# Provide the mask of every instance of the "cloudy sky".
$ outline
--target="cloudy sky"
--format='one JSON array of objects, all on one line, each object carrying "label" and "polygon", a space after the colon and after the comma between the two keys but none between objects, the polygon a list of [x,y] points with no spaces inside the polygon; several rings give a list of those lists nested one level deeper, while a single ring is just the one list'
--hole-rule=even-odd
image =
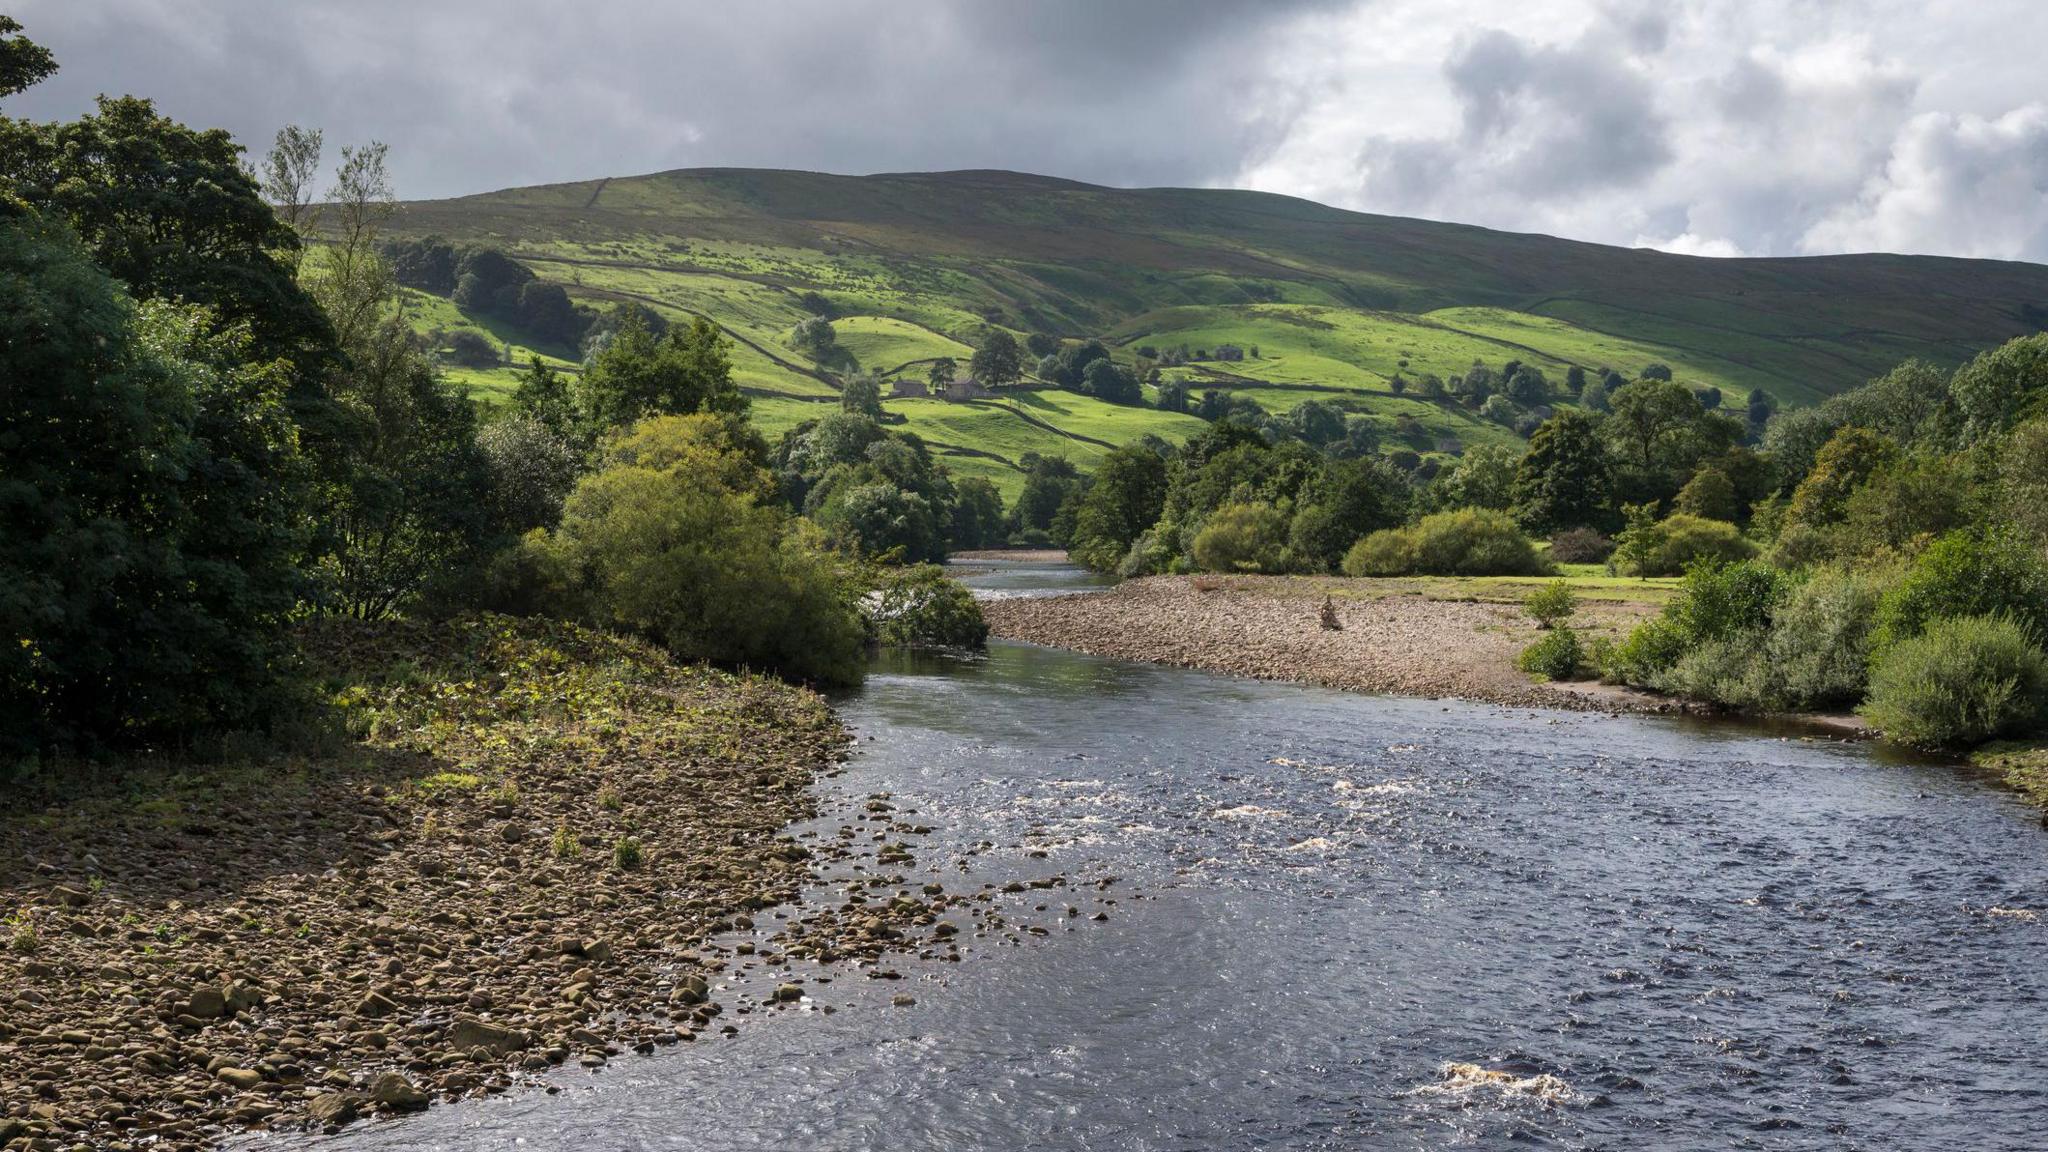
[{"label": "cloudy sky", "polygon": [[413,198],[690,166],[772,166],[854,173],[1000,166],[1116,185],[1238,186],[1294,194],[1346,207],[1706,254],[1784,255],[1881,250],[2048,261],[2048,0],[751,0],[11,0],[4,6],[58,54],[63,72],[0,110],[37,119],[75,115],[99,92],[147,94],[186,122],[227,127],[258,150],[287,121],[324,128],[331,145],[378,138],[390,143],[401,194]]}]

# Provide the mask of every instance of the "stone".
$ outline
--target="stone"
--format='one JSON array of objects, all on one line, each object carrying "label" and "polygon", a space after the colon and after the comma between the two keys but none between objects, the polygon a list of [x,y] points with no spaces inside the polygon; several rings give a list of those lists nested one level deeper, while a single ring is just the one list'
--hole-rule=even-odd
[{"label": "stone", "polygon": [[476,1048],[486,1049],[491,1055],[501,1057],[528,1047],[531,1042],[530,1037],[524,1032],[497,1026],[474,1018],[463,1017],[457,1020],[449,1031],[449,1042],[453,1047],[465,1051]]},{"label": "stone", "polygon": [[422,1111],[428,1106],[429,1098],[404,1075],[397,1072],[387,1072],[378,1076],[369,1086],[369,1098],[377,1104],[398,1111]]},{"label": "stone", "polygon": [[227,999],[219,988],[203,987],[193,990],[185,1009],[185,1014],[204,1020],[217,1019],[228,1013]]},{"label": "stone", "polygon": [[374,991],[366,994],[356,1007],[356,1015],[369,1018],[381,1018],[399,1011],[399,1006],[393,1001],[381,994]]},{"label": "stone", "polygon": [[774,995],[775,1000],[783,1002],[794,1002],[802,999],[803,993],[801,986],[791,983],[785,983],[777,986]]},{"label": "stone", "polygon": [[352,1094],[329,1091],[314,1097],[307,1109],[309,1117],[316,1123],[325,1126],[345,1126],[358,1117],[362,1099]]},{"label": "stone", "polygon": [[601,964],[607,963],[613,958],[613,952],[609,943],[602,939],[595,938],[581,942],[581,954],[594,963]]},{"label": "stone", "polygon": [[263,1082],[263,1074],[254,1070],[229,1067],[224,1067],[214,1074],[218,1079],[234,1087],[245,1090],[255,1088]]},{"label": "stone", "polygon": [[913,996],[906,994],[896,994],[891,1001],[892,1006],[897,1007],[908,1007],[916,1005],[916,1001]]},{"label": "stone", "polygon": [[66,906],[79,907],[88,904],[92,898],[91,893],[87,890],[68,885],[57,885],[52,890],[52,896]]}]

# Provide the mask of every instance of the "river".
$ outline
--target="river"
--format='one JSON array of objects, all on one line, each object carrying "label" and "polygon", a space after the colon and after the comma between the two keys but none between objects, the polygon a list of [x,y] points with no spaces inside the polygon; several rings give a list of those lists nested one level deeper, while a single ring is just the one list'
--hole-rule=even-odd
[{"label": "river", "polygon": [[[1060,875],[1062,887],[998,897],[1028,931],[972,939],[961,963],[904,961],[901,980],[834,979],[801,1007],[751,1015],[734,1037],[617,1061],[599,1075],[563,1071],[539,1089],[293,1143],[336,1149],[1092,1149],[1442,1148],[2023,1150],[2048,1147],[2048,918],[2048,835],[2022,803],[1954,767],[1886,755],[1878,747],[1723,725],[1374,697],[1234,679],[997,642],[984,659],[891,655],[839,707],[860,741],[846,772],[821,782],[822,833],[878,793],[931,831],[916,842],[920,868],[964,888]],[[1075,586],[1077,574],[999,567],[973,581],[1015,595]]]}]

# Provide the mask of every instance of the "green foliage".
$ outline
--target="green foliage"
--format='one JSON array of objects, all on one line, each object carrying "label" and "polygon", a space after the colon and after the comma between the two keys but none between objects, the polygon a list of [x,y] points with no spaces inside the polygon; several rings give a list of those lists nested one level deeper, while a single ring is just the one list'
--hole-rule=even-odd
[{"label": "green foliage", "polygon": [[2048,398],[2048,332],[2011,340],[1995,349],[1982,353],[1958,370],[1950,381],[1949,392],[1960,426],[1959,433],[1964,444],[1986,443],[1998,438],[2027,415],[2039,415]]},{"label": "green foliage", "polygon": [[1022,361],[1020,348],[1014,337],[1005,329],[991,328],[970,360],[970,372],[976,381],[986,386],[995,387],[1015,384],[1021,377]]},{"label": "green foliage", "polygon": [[1149,447],[1141,444],[1122,447],[1104,459],[1079,507],[1069,551],[1075,561],[1098,572],[1112,572],[1118,567],[1139,535],[1157,522],[1164,508],[1168,473],[1164,459]]},{"label": "green foliage", "polygon": [[653,415],[681,415],[704,411],[736,414],[745,413],[748,404],[733,382],[728,344],[716,326],[701,318],[658,339],[630,313],[614,336],[580,377],[578,398],[585,415],[599,430],[619,427]]},{"label": "green foliage", "polygon": [[1677,512],[1699,519],[1732,522],[1741,519],[1744,511],[1733,484],[1726,472],[1714,467],[1702,467],[1681,489],[1674,503]]},{"label": "green foliage", "polygon": [[[1637,524],[1623,533],[1621,546],[1617,551],[1616,570],[1622,574],[1646,577],[1680,575],[1702,560],[1723,563],[1747,559],[1755,554],[1756,546],[1743,537],[1734,524],[1680,513],[1667,518],[1640,536]],[[1646,541],[1649,545],[1647,552],[1641,547]]]},{"label": "green foliage", "polygon": [[1055,515],[1068,498],[1082,483],[1078,469],[1065,457],[1026,453],[1020,462],[1026,473],[1024,487],[1011,510],[1009,524],[1011,532],[1049,531]]},{"label": "green foliage", "polygon": [[1004,539],[1004,512],[1000,493],[992,482],[979,477],[966,477],[954,482],[956,500],[952,518],[951,543],[955,549],[970,550],[994,546]]},{"label": "green foliage", "polygon": [[1561,627],[1548,632],[1518,654],[1517,665],[1524,673],[1553,680],[1568,680],[1580,678],[1586,663],[1586,655],[1576,632],[1568,627]]},{"label": "green foliage", "polygon": [[1850,706],[1862,697],[1869,667],[1870,639],[1880,599],[1893,574],[1884,569],[1826,569],[1819,570],[1797,587],[1773,613],[1771,628],[1758,658],[1759,670],[1749,680],[1758,686],[1744,700],[1726,700],[1775,711],[1815,710]]},{"label": "green foliage", "polygon": [[1660,616],[1637,627],[1609,656],[1603,671],[1609,680],[1669,691],[1700,691],[1698,686],[1740,676],[1740,665],[1771,628],[1776,610],[1786,597],[1791,581],[1770,566],[1754,562],[1727,564],[1705,561],[1695,565],[1688,573],[1678,596],[1668,603]]},{"label": "green foliage", "polygon": [[1553,568],[1518,529],[1513,519],[1501,512],[1484,509],[1464,509],[1427,516],[1413,526],[1376,531],[1359,541],[1344,558],[1342,569],[1347,576],[1454,575],[1547,575]]},{"label": "green foliage", "polygon": [[1869,557],[1908,552],[1948,532],[1970,525],[1977,517],[1979,499],[1966,462],[1922,451],[1899,457],[1878,469],[1844,501],[1842,517],[1827,542],[1832,555],[1843,558]]},{"label": "green foliage", "polygon": [[1742,436],[1743,426],[1731,417],[1702,410],[1690,389],[1671,380],[1644,379],[1623,386],[1610,397],[1610,415],[1600,423],[1600,431],[1618,463],[1617,486],[1624,497],[1637,501],[1669,499],[1702,461],[1725,453]]},{"label": "green foliage", "polygon": [[974,650],[985,647],[989,629],[971,592],[962,584],[946,577],[942,566],[920,565],[887,574],[879,587],[873,612],[878,640],[883,645],[958,648]]},{"label": "green foliage", "polygon": [[494,502],[498,530],[516,536],[535,528],[551,528],[557,522],[563,502],[584,469],[584,457],[580,449],[557,431],[526,415],[513,413],[489,424],[476,435],[476,442],[490,470],[490,492]]},{"label": "green foliage", "polygon": [[2048,420],[2033,420],[2013,430],[2000,455],[1998,482],[1998,503],[2006,516],[2039,541],[2048,542]]},{"label": "green foliage", "polygon": [[1091,362],[1084,372],[1080,390],[1084,393],[1113,404],[1132,405],[1142,401],[1142,389],[1136,377],[1107,358]]},{"label": "green foliage", "polygon": [[1617,538],[1613,556],[1614,570],[1635,573],[1645,578],[1649,577],[1653,559],[1664,544],[1662,531],[1657,520],[1657,509],[1655,503],[1625,504],[1623,510],[1625,526]]},{"label": "green foliage", "polygon": [[637,838],[626,836],[615,842],[612,855],[614,867],[622,871],[633,871],[639,869],[644,862],[644,848]]},{"label": "green foliage", "polygon": [[572,395],[565,377],[536,357],[530,357],[528,369],[521,375],[512,395],[511,406],[514,412],[543,426],[567,443],[584,444],[587,424]]},{"label": "green foliage", "polygon": [[1569,619],[1577,609],[1578,599],[1569,582],[1561,579],[1552,582],[1532,593],[1524,600],[1524,610],[1537,621],[1540,628],[1551,629]]},{"label": "green foliage", "polygon": [[1508,510],[1515,501],[1515,485],[1524,452],[1505,445],[1490,444],[1475,446],[1465,452],[1455,465],[1439,474],[1430,485],[1430,502],[1441,509],[1471,507]]},{"label": "green foliage", "polygon": [[1898,457],[1898,447],[1888,439],[1863,427],[1847,426],[1835,433],[1817,453],[1813,468],[1793,492],[1786,520],[1786,528],[1820,529],[1837,523],[1844,517],[1850,495],[1878,471],[1890,466]]},{"label": "green foliage", "polygon": [[878,421],[883,417],[880,379],[871,375],[862,374],[848,378],[843,384],[841,390],[841,406],[843,411]]},{"label": "green foliage", "polygon": [[2032,629],[2010,616],[1997,614],[1933,619],[1919,635],[1892,646],[1880,657],[1872,673],[1864,715],[1890,739],[1926,747],[1958,747],[2034,730],[2048,717],[2048,661],[2036,645]]},{"label": "green foliage", "polygon": [[1199,568],[1213,572],[1251,572],[1272,573],[1286,570],[1284,552],[1288,536],[1288,520],[1275,508],[1267,503],[1226,504],[1208,516],[1193,542],[1190,556]]},{"label": "green foliage", "polygon": [[2048,567],[2038,547],[2021,534],[2008,528],[1958,530],[1941,537],[1918,556],[1880,602],[1872,647],[1879,656],[1892,647],[1920,634],[1932,620],[1947,616],[1976,616],[2007,614],[2037,635],[2048,634]]},{"label": "green foliage", "polygon": [[20,213],[0,222],[0,424],[0,652],[0,753],[11,757],[58,749],[82,751],[200,737],[259,721],[288,659],[281,630],[293,607],[300,547],[297,458],[278,367],[256,363],[245,328],[215,335],[210,313],[159,303],[137,307],[61,228]]},{"label": "green foliage", "polygon": [[[614,463],[578,481],[555,533],[526,547],[540,549],[561,606],[602,623],[650,636],[681,657],[772,670],[787,676],[830,684],[858,682],[862,668],[863,630],[848,580],[802,525],[757,499],[770,482],[741,444],[677,434],[683,449],[615,454]],[[702,432],[713,418],[701,416],[691,427]]]},{"label": "green foliage", "polygon": [[21,25],[11,17],[0,15],[0,97],[17,94],[55,73],[57,67],[51,54],[47,49],[20,35]]},{"label": "green foliage", "polygon": [[1580,411],[1567,409],[1543,422],[1532,435],[1528,452],[1517,466],[1511,494],[1517,517],[1530,532],[1546,534],[1581,527],[1598,528],[1610,520],[1611,467],[1592,418]]}]

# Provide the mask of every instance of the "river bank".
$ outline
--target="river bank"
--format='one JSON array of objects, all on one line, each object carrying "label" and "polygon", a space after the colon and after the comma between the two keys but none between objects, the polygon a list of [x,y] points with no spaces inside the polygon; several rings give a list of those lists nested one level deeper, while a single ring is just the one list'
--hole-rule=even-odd
[{"label": "river bank", "polygon": [[[1516,655],[1541,634],[1519,603],[1541,580],[1359,579],[1214,575],[1150,577],[1075,596],[987,601],[983,610],[996,636],[1105,656],[1374,693],[1481,701],[1509,706],[1604,711],[1688,711],[1684,702],[1594,683],[1535,683],[1515,666]],[[1658,611],[1671,591],[1663,584],[1604,581],[1584,592],[1573,626],[1586,636],[1618,640]],[[1334,604],[1341,629],[1324,628],[1320,609],[1326,597]]]},{"label": "river bank", "polygon": [[[795,983],[749,997],[720,989],[728,970],[796,956],[825,960],[950,945],[951,925],[931,930],[944,895],[881,891],[871,906],[781,926],[780,944],[732,944],[719,936],[798,896],[816,868],[851,859],[910,860],[885,804],[853,817],[838,837],[801,842],[784,829],[814,812],[812,781],[841,757],[847,737],[820,696],[778,682],[677,665],[647,646],[565,625],[487,617],[445,624],[336,625],[306,636],[307,659],[350,729],[322,754],[225,767],[154,766],[31,804],[17,794],[0,837],[0,1148],[200,1148],[241,1127],[337,1127],[357,1116],[424,1109],[430,1100],[493,1093],[564,1062],[600,1068],[612,1056],[733,1030],[718,1000],[744,1013],[803,997]],[[881,821],[855,838],[851,820]]]}]

